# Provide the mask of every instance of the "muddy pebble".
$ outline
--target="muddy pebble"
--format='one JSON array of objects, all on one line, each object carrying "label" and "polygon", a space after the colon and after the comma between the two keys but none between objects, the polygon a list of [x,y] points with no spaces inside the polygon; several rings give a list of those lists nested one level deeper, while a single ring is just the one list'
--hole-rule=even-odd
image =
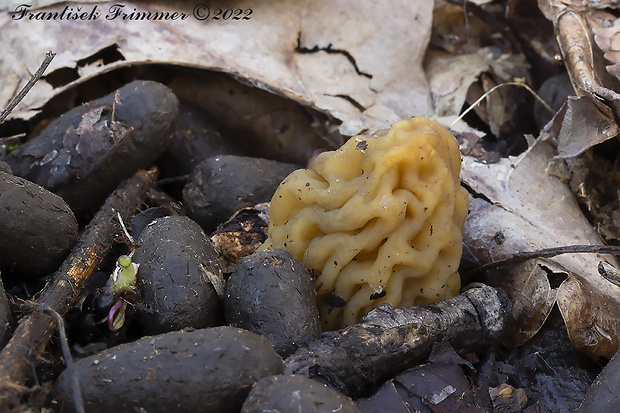
[{"label": "muddy pebble", "polygon": [[131,223],[130,228],[128,228],[130,235],[135,239],[133,240],[138,240],[142,233],[145,228],[153,221],[158,218],[164,217],[169,215],[168,211],[165,207],[162,206],[158,207],[151,207],[146,209],[142,211],[131,219]]},{"label": "muddy pebble", "polygon": [[44,275],[54,272],[61,264],[75,243],[77,236],[78,224],[72,211],[62,198],[27,180],[4,172],[0,172],[0,271],[30,277]]},{"label": "muddy pebble", "polygon": [[135,81],[104,97],[74,108],[52,122],[38,136],[22,145],[8,155],[4,160],[12,167],[15,174],[26,178],[62,196],[77,214],[104,201],[106,197],[120,182],[140,169],[148,168],[168,145],[174,130],[178,113],[178,99],[165,85],[150,81]]},{"label": "muddy pebble", "polygon": [[[282,360],[267,340],[248,331],[226,326],[198,330],[173,332],[153,337],[145,337],[134,342],[121,345],[79,360],[74,365],[78,375],[85,409],[88,413],[109,412],[144,411],[148,412],[187,411],[238,412],[253,384],[262,378],[283,372]],[[72,411],[71,378],[65,370],[55,384],[56,397],[63,411]]]},{"label": "muddy pebble", "polygon": [[217,122],[206,114],[190,105],[181,103],[177,126],[169,146],[157,162],[161,172],[160,178],[174,177],[191,173],[198,164],[209,157],[231,153],[230,144],[227,139],[221,135],[216,126]]},{"label": "muddy pebble", "polygon": [[359,413],[358,409],[349,398],[311,379],[300,376],[275,375],[261,379],[252,389],[244,403],[241,412],[246,413],[278,412],[285,413],[289,412],[320,413],[330,413],[334,412],[347,413]]},{"label": "muddy pebble", "polygon": [[230,155],[222,155],[209,158],[200,163],[195,169],[191,179],[183,190],[183,199],[189,216],[201,225],[207,232],[211,232],[220,224],[228,220],[233,213],[240,208],[254,205],[258,203],[270,201],[280,182],[299,166],[258,158],[253,158]]},{"label": "muddy pebble", "polygon": [[280,249],[274,249],[257,253],[241,259],[227,282],[224,298],[225,315],[228,323],[260,334],[269,339],[278,353],[283,357],[290,355],[302,344],[320,335],[321,330],[314,286],[314,280],[302,264],[288,252]]},{"label": "muddy pebble", "polygon": [[198,224],[187,217],[179,216],[170,216],[157,219],[147,226],[139,240],[141,246],[134,252],[133,261],[139,264],[137,287],[142,301],[150,310],[139,314],[139,321],[147,334],[156,334],[188,327],[201,328],[214,325],[221,320],[221,307],[216,288],[223,288],[224,283],[216,254],[209,240]]}]

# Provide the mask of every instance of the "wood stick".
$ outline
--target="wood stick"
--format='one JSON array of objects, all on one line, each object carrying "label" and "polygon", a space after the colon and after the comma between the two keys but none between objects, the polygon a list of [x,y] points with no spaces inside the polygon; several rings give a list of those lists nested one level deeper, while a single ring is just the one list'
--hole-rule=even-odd
[{"label": "wood stick", "polygon": [[54,57],[55,57],[56,53],[49,51],[45,56],[44,60],[39,68],[27,83],[17,95],[9,102],[7,106],[0,114],[0,124],[3,123],[6,118],[17,105],[26,95],[30,90],[42,76]]},{"label": "wood stick", "polygon": [[[54,279],[35,302],[39,305],[50,308],[64,316],[77,298],[89,277],[109,251],[115,240],[121,234],[120,225],[116,216],[117,212],[126,219],[133,215],[140,207],[149,186],[156,178],[157,170],[138,172],[131,178],[122,183],[107,199],[105,203],[86,228],[69,256],[56,273]],[[0,353],[0,395],[5,390],[13,390],[26,383],[32,373],[32,364],[41,353],[56,330],[54,319],[40,310],[22,317],[10,341]],[[0,398],[0,411],[4,411],[2,404],[6,398]]]},{"label": "wood stick", "polygon": [[501,341],[507,318],[510,313],[510,302],[504,292],[480,284],[456,297],[435,303],[405,308],[396,308],[386,303],[374,309],[357,324],[338,331],[323,333],[319,338],[286,359],[284,373],[305,376],[316,380],[351,397],[360,396],[382,382],[427,358],[434,342],[446,337],[457,351],[473,351]]},{"label": "wood stick", "polygon": [[570,245],[537,250],[520,252],[506,258],[484,264],[465,272],[464,276],[469,277],[475,274],[502,266],[515,264],[527,261],[527,260],[537,258],[550,258],[558,255],[580,253],[590,253],[605,254],[620,255],[620,246],[606,245]]}]

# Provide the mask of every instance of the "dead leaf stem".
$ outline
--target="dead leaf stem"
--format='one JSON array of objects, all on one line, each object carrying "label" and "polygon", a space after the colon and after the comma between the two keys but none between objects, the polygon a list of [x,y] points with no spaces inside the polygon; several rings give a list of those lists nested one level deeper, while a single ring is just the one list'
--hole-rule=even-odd
[{"label": "dead leaf stem", "polygon": [[578,95],[588,95],[600,111],[610,117],[614,116],[609,112],[611,108],[618,110],[618,102],[620,98],[620,94],[601,85],[595,74],[592,46],[587,25],[583,16],[570,7],[558,13],[555,22],[556,37],[566,64],[573,86]]},{"label": "dead leaf stem", "polygon": [[491,262],[474,268],[464,274],[464,276],[470,276],[477,273],[498,267],[506,265],[514,264],[526,261],[530,259],[539,258],[550,258],[561,254],[578,253],[593,253],[619,255],[620,253],[620,246],[596,245],[571,245],[537,250],[533,251],[520,252],[504,259]]},{"label": "dead leaf stem", "polygon": [[39,68],[33,75],[31,78],[16,96],[12,99],[4,110],[0,114],[0,124],[3,123],[6,118],[10,113],[17,105],[27,94],[30,90],[42,76],[56,54],[56,53],[50,51],[46,53],[44,60]]},{"label": "dead leaf stem", "polygon": [[488,96],[493,92],[501,87],[508,86],[517,86],[522,87],[529,91],[543,106],[547,110],[552,114],[555,114],[555,111],[535,92],[530,88],[527,84],[518,82],[506,82],[495,86],[486,92],[477,100],[466,109],[463,113],[458,116],[450,126],[454,126],[454,124],[460,120],[468,113],[472,110],[479,104]]}]

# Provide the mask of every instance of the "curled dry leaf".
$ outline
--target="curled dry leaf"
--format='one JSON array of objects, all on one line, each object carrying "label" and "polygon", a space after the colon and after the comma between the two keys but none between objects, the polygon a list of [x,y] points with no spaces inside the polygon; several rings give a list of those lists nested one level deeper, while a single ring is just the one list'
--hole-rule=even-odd
[{"label": "curled dry leaf", "polygon": [[428,52],[425,63],[425,69],[429,77],[429,83],[437,116],[447,116],[459,113],[465,102],[467,92],[470,86],[477,81],[478,76],[489,68],[488,63],[476,53],[472,53],[459,55],[454,55],[439,51]]},{"label": "curled dry leaf", "polygon": [[[601,11],[591,12],[584,2],[561,2],[557,0],[539,1],[539,5],[547,17],[554,22],[556,35],[573,87],[582,101],[578,103],[569,100],[568,109],[560,110],[554,122],[563,122],[562,128],[557,128],[558,150],[559,157],[573,157],[579,155],[592,146],[618,135],[620,131],[614,121],[620,117],[620,95],[613,90],[614,80],[600,63],[604,50],[598,48],[593,40],[593,33],[598,33],[598,45],[608,46],[607,57],[614,57],[613,51],[608,51],[617,46],[613,42],[613,30],[607,30],[612,14]],[[614,42],[619,43],[620,37]]]},{"label": "curled dry leaf", "polygon": [[591,147],[605,141],[618,135],[620,129],[617,124],[612,118],[602,115],[591,98],[587,96],[569,96],[567,101],[560,109],[553,118],[551,130],[557,141],[557,159],[570,158],[574,158],[580,155]]}]

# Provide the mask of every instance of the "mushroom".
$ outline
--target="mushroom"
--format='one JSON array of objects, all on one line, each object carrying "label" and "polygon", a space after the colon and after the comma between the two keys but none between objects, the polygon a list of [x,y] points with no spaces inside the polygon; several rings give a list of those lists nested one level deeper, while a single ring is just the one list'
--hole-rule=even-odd
[{"label": "mushroom", "polygon": [[422,116],[396,122],[388,131],[381,131],[372,136],[354,136],[337,150],[320,154],[309,169],[296,170],[281,183],[272,199],[268,238],[259,249],[280,248],[287,250],[318,276],[315,285],[323,329],[330,330],[354,324],[373,307],[386,302],[398,306],[409,306],[449,298],[458,294],[460,287],[458,268],[462,251],[462,229],[468,210],[468,193],[460,184],[460,155],[458,142],[444,127]]}]

